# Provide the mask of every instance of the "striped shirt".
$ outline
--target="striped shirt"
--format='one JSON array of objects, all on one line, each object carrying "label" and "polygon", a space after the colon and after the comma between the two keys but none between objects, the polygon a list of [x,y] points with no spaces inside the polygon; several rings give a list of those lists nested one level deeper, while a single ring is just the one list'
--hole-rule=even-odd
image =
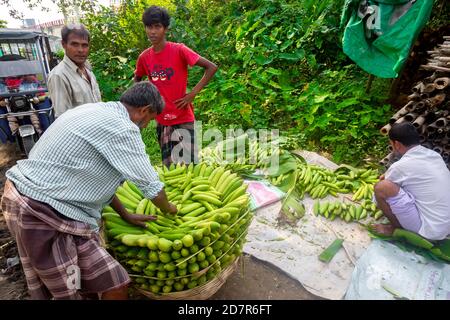
[{"label": "striped shirt", "polygon": [[111,201],[118,186],[126,179],[135,183],[147,198],[153,199],[161,190],[163,186],[151,164],[141,137],[139,128],[130,119],[126,108],[119,102],[87,104],[70,110],[61,115],[45,132],[31,151],[28,159],[18,161],[16,165],[6,172],[6,177],[12,181],[20,193],[33,199],[46,203],[68,218],[87,223],[97,230],[102,208]]}]

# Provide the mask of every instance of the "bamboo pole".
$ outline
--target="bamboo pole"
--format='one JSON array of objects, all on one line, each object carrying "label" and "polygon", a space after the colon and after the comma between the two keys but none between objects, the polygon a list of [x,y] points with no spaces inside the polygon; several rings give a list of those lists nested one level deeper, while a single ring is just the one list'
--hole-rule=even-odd
[{"label": "bamboo pole", "polygon": [[441,77],[443,78],[438,78],[434,80],[435,88],[439,90],[443,90],[444,89],[448,86],[450,82],[450,78],[446,77]]},{"label": "bamboo pole", "polygon": [[417,109],[423,109],[427,106],[426,101],[419,101],[418,103],[417,101],[416,108]]},{"label": "bamboo pole", "polygon": [[405,120],[409,122],[413,122],[418,116],[418,114],[414,113],[409,113],[404,116]]},{"label": "bamboo pole", "polygon": [[436,77],[437,76],[433,73],[432,75],[423,79],[423,82],[426,83],[430,83],[435,81]]},{"label": "bamboo pole", "polygon": [[447,119],[444,117],[440,117],[442,118],[438,118],[435,122],[435,124],[436,126],[441,128],[446,126],[447,124]]},{"label": "bamboo pole", "polygon": [[416,105],[413,101],[409,101],[404,107],[406,111],[411,112],[415,110],[416,109]]},{"label": "bamboo pole", "polygon": [[450,143],[449,145],[448,143],[444,145],[444,151],[450,153]]},{"label": "bamboo pole", "polygon": [[450,68],[443,67],[437,66],[424,65],[420,65],[420,69],[428,70],[433,71],[450,72]]},{"label": "bamboo pole", "polygon": [[417,102],[421,100],[421,98],[419,94],[418,93],[414,93],[408,96],[408,100],[413,101],[417,101]]},{"label": "bamboo pole", "polygon": [[380,129],[380,133],[385,136],[388,134],[391,128],[391,124],[388,124],[386,125]]},{"label": "bamboo pole", "polygon": [[[407,121],[413,124],[419,134],[421,144],[426,147],[440,153],[450,169],[450,102],[447,97],[450,93],[450,76],[444,73],[450,73],[450,35],[444,38],[448,40],[440,44],[432,50],[427,52],[431,55],[428,63],[420,65],[419,69],[434,71],[431,75],[415,83],[411,89],[412,93],[408,97],[408,102],[404,107],[399,110],[389,119],[389,123],[380,129],[380,134],[387,135],[393,124]],[[388,168],[395,160],[390,148],[388,146],[389,154],[379,162]]]},{"label": "bamboo pole", "polygon": [[439,105],[445,101],[446,95],[444,93],[440,93],[431,98],[426,101],[426,103],[429,102],[431,106],[435,107]]},{"label": "bamboo pole", "polygon": [[389,121],[389,124],[392,124],[396,122],[399,118],[408,113],[407,109],[406,108],[407,104],[399,110],[393,115]]},{"label": "bamboo pole", "polygon": [[403,117],[399,118],[399,119],[395,121],[395,124],[399,124],[405,122],[406,121],[405,117]]},{"label": "bamboo pole", "polygon": [[432,150],[440,154],[442,154],[443,150],[442,147],[438,146],[434,146]]},{"label": "bamboo pole", "polygon": [[436,88],[434,83],[429,83],[425,85],[422,92],[427,93],[432,93],[435,89]]},{"label": "bamboo pole", "polygon": [[416,93],[420,93],[424,90],[425,86],[423,83],[424,82],[419,82],[419,83],[415,85],[412,89],[412,91]]},{"label": "bamboo pole", "polygon": [[431,124],[427,126],[426,131],[429,137],[432,134],[436,133],[438,128],[435,124]]}]

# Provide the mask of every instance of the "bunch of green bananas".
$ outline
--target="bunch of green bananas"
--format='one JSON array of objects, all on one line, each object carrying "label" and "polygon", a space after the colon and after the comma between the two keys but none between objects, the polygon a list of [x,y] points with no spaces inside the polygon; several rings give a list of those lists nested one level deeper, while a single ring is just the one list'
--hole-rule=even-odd
[{"label": "bunch of green bananas", "polygon": [[244,134],[237,137],[227,139],[216,144],[216,146],[203,148],[200,153],[201,160],[209,165],[216,166],[218,165],[237,173],[251,174],[257,169],[265,169],[270,165],[272,157],[277,157],[279,154],[287,151],[271,147],[272,140],[263,144],[258,142],[257,140],[250,140],[247,134]]},{"label": "bunch of green bananas", "polygon": [[333,220],[338,217],[347,222],[356,221],[362,220],[368,217],[372,217],[376,220],[380,219],[383,215],[382,211],[377,209],[376,205],[368,201],[364,201],[361,205],[357,205],[338,201],[334,202],[325,201],[321,202],[316,200],[313,207],[313,212],[316,216],[321,215],[328,219]]},{"label": "bunch of green bananas", "polygon": [[203,284],[217,276],[223,268],[232,263],[241,254],[247,231],[253,215],[249,210],[249,197],[246,192],[247,185],[243,184],[243,180],[234,173],[221,167],[213,168],[204,163],[196,165],[173,165],[168,168],[157,169],[161,180],[165,182],[168,199],[179,208],[177,216],[165,216],[150,200],[145,198],[140,190],[128,180],[118,188],[116,195],[128,211],[133,213],[155,215],[157,220],[148,222],[145,229],[132,225],[125,221],[109,206],[105,207],[102,214],[104,219],[109,246],[118,260],[124,265],[140,288],[155,293],[167,293],[189,289]]},{"label": "bunch of green bananas", "polygon": [[368,169],[358,169],[354,168],[345,174],[340,168],[335,171],[319,166],[303,163],[298,163],[296,171],[282,174],[277,177],[271,177],[270,182],[276,186],[282,185],[285,180],[292,179],[292,175],[296,175],[296,191],[302,199],[307,192],[312,199],[321,199],[329,195],[336,197],[338,193],[354,193],[353,201],[358,201],[362,199],[371,199],[373,194],[373,184],[378,181],[376,170]]},{"label": "bunch of green bananas", "polygon": [[[373,185],[379,181],[378,176],[378,171],[371,169],[361,169],[355,168],[348,166],[342,166],[336,170],[335,169],[336,178],[340,183],[344,182],[344,186],[348,186],[350,192],[354,193],[352,201],[358,201],[362,199],[372,199],[373,191]],[[348,171],[345,173],[343,172]]]}]

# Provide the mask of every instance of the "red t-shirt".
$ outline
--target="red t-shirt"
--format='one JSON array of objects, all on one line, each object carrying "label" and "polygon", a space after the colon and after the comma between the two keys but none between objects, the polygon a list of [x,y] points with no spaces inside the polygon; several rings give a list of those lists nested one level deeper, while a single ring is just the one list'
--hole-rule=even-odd
[{"label": "red t-shirt", "polygon": [[163,125],[168,126],[195,121],[192,104],[184,109],[179,109],[175,106],[174,101],[181,98],[186,94],[188,73],[188,66],[192,66],[196,64],[200,57],[200,55],[181,43],[166,42],[162,51],[155,53],[153,48],[149,48],[142,52],[138,58],[136,65],[135,75],[142,77],[146,74],[149,79],[158,89],[165,101],[165,107],[162,113],[156,117],[157,122]]}]

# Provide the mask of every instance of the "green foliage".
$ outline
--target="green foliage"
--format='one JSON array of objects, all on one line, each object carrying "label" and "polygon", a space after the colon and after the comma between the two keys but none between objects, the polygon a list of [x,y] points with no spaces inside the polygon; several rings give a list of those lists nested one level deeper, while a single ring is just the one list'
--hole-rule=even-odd
[{"label": "green foliage", "polygon": [[[224,128],[229,126],[235,127],[237,122],[243,129],[275,127],[299,138],[297,147],[330,152],[336,162],[344,161],[357,164],[366,157],[367,151],[375,156],[385,151],[384,140],[379,137],[378,128],[387,121],[391,109],[381,101],[386,97],[376,92],[386,92],[386,80],[378,80],[379,85],[374,87],[372,95],[364,94],[366,75],[353,67],[344,67],[348,62],[340,47],[340,34],[338,30],[340,12],[332,9],[344,1],[323,1],[317,4],[313,1],[304,1],[302,6],[296,1],[260,1],[237,3],[232,0],[228,11],[222,6],[217,15],[206,8],[213,7],[214,1],[192,1],[193,5],[204,4],[203,10],[191,10],[190,21],[202,21],[201,17],[191,16],[206,11],[203,19],[206,25],[211,19],[218,28],[208,28],[213,35],[204,51],[221,66],[213,81],[196,99],[196,118],[206,123]],[[205,46],[205,38],[196,44]],[[194,24],[188,24],[185,28],[195,28]],[[199,35],[205,33],[197,27]],[[193,78],[190,83],[195,83],[198,78]]]},{"label": "green foliage", "polygon": [[156,123],[155,121],[151,121],[147,127],[141,131],[142,138],[146,146],[146,151],[150,158],[151,163],[154,165],[158,165],[162,163],[161,156],[160,148],[159,146],[156,131]]},{"label": "green foliage", "polygon": [[0,20],[0,28],[6,28],[7,26],[7,21],[3,20]]},{"label": "green foliage", "polygon": [[60,49],[55,52],[57,53],[55,53],[58,58],[58,59],[62,60],[63,59],[65,54],[64,49]]},{"label": "green foliage", "polygon": [[102,93],[102,97],[104,101],[117,101],[122,93],[130,86],[133,84],[133,73],[135,68],[136,60],[137,59],[131,58],[138,53],[136,49],[128,49],[122,53],[123,55],[112,56],[110,55],[106,55],[101,51],[95,51],[90,54],[90,59],[92,62],[94,71]]},{"label": "green foliage", "polygon": [[102,6],[95,12],[88,12],[83,19],[83,22],[91,33],[90,58],[91,62],[102,92],[103,101],[117,100],[121,93],[132,83],[133,73],[137,56],[148,44],[143,26],[142,27],[141,17],[144,10],[149,5],[150,1],[132,1],[126,0],[118,9]]},{"label": "green foliage", "polygon": [[220,67],[214,82],[197,97],[196,102],[201,112],[196,115],[202,120],[231,126],[236,120],[235,115],[240,114],[244,127],[263,128],[285,117],[292,103],[292,95],[298,94],[302,86],[322,68],[342,62],[345,58],[340,49],[337,29],[338,15],[331,15],[331,1],[323,1],[318,7],[311,1],[305,2],[305,7],[299,6],[298,2],[274,1],[254,1],[255,8],[247,7],[242,3],[238,14],[233,15],[234,9],[220,14],[225,17],[220,28],[210,30],[214,33],[212,44],[205,50]]},{"label": "green foliage", "polygon": [[[360,165],[364,160],[371,159],[374,163],[385,154],[387,142],[378,132],[379,128],[387,122],[392,112],[390,106],[384,103],[389,90],[389,79],[375,79],[369,94],[365,92],[368,75],[360,70],[343,54],[341,46],[342,31],[339,27],[341,11],[344,0],[302,1],[284,0],[176,0],[171,1],[125,0],[117,11],[104,7],[95,13],[86,14],[84,22],[91,32],[92,38],[91,60],[105,100],[117,99],[121,92],[131,84],[137,56],[149,46],[141,19],[143,11],[152,3],[168,7],[172,17],[168,40],[182,42],[218,65],[219,69],[212,81],[196,96],[195,103],[196,120],[201,120],[206,128],[217,127],[223,130],[230,127],[243,129],[276,128],[289,137],[284,144],[290,148],[304,148],[330,154],[334,161]],[[143,130],[143,137],[153,161],[161,161],[153,126]],[[442,0],[437,0],[431,24],[442,24],[449,13]],[[189,87],[193,87],[203,75],[203,69],[195,67],[189,70]]]},{"label": "green foliage", "polygon": [[376,92],[387,92],[386,82],[380,79],[377,82],[372,94],[365,94],[365,85],[361,85],[361,79],[364,79],[364,74],[356,70],[355,66],[347,66],[338,71],[325,70],[312,81],[305,85],[298,97],[297,102],[291,109],[293,115],[290,119],[296,122],[292,127],[306,135],[308,141],[308,145],[312,150],[323,149],[333,154],[333,160],[337,162],[346,162],[358,164],[354,160],[362,160],[366,155],[366,149],[376,153],[375,147],[382,143],[381,152],[385,151],[386,141],[380,137],[378,130],[384,124],[391,113],[391,107],[383,103],[385,97]]},{"label": "green foliage", "polygon": [[434,0],[433,9],[428,26],[432,28],[437,28],[441,26],[445,26],[449,27],[450,15],[450,7],[448,4],[448,0]]}]

